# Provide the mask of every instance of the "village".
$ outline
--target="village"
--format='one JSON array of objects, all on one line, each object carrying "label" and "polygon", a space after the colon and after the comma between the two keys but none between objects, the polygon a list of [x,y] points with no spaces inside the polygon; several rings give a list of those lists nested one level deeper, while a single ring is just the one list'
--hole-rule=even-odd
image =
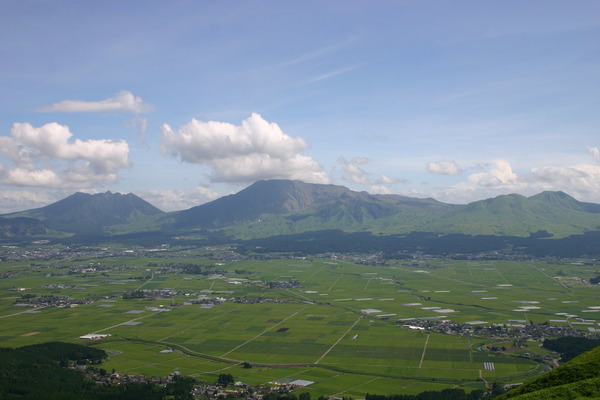
[{"label": "village", "polygon": [[[219,374],[218,379],[213,383],[201,383],[194,380],[190,395],[195,399],[235,399],[260,400],[270,397],[279,397],[286,394],[290,399],[295,397],[292,392],[315,383],[311,381],[290,378],[282,379],[262,385],[253,386],[240,381],[236,381],[231,374]],[[113,371],[110,373],[103,369],[90,365],[80,365],[72,363],[70,368],[81,372],[97,384],[104,385],[112,385],[145,384],[165,386],[181,379],[190,379],[182,376],[180,372],[176,371],[164,377],[150,376],[139,374],[121,374]],[[299,398],[306,400],[310,400],[310,396],[307,392]],[[243,368],[253,368],[249,363],[242,363]],[[172,352],[171,348],[163,351]]]}]

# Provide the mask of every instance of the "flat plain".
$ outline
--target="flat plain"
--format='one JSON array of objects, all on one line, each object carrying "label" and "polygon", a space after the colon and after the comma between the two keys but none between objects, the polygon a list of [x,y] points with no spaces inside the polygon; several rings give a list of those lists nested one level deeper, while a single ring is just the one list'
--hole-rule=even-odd
[{"label": "flat plain", "polygon": [[[435,259],[387,260],[385,265],[371,265],[340,257],[291,259],[243,260],[205,257],[202,253],[172,249],[151,257],[121,254],[108,257],[84,256],[0,263],[0,300],[0,347],[13,347],[49,341],[86,343],[106,350],[110,356],[102,368],[128,374],[166,375],[175,371],[213,383],[219,373],[231,373],[237,380],[256,386],[290,377],[315,382],[303,389],[311,394],[362,397],[366,394],[414,393],[460,385],[467,390],[482,388],[491,382],[520,383],[548,369],[522,354],[546,354],[537,341],[523,342],[518,350],[510,340],[473,335],[452,335],[407,328],[402,321],[415,318],[434,321],[448,320],[469,326],[541,324],[569,326],[593,333],[600,321],[600,290],[586,281],[600,273],[597,266],[575,261],[567,263],[446,260]],[[68,296],[73,299],[86,300],[88,304],[33,307],[25,306],[25,299],[39,299],[45,296]],[[483,346],[497,344],[515,349],[503,352],[486,351]],[[111,335],[101,340],[85,341],[78,337],[89,334]],[[186,273],[184,265],[202,266],[202,273]],[[146,290],[144,298],[122,298],[135,291]],[[251,364],[253,368],[242,368],[243,361]]]}]

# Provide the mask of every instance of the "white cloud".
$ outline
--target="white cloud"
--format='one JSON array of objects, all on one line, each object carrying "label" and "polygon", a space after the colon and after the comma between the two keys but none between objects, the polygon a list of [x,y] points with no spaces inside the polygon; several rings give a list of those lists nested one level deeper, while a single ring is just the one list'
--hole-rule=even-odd
[{"label": "white cloud", "polygon": [[600,148],[588,146],[587,148],[589,153],[594,157],[594,159],[600,162]]},{"label": "white cloud", "polygon": [[517,174],[513,172],[511,164],[507,161],[503,160],[497,160],[491,164],[487,172],[476,173],[469,176],[468,181],[476,185],[488,187],[514,189],[518,188],[518,178]]},{"label": "white cloud", "polygon": [[390,189],[386,186],[382,185],[374,185],[370,187],[369,193],[376,194],[391,194],[391,193]]},{"label": "white cloud", "polygon": [[448,160],[444,160],[440,161],[432,161],[427,164],[427,170],[432,173],[444,175],[454,176],[458,175],[462,173],[461,169],[456,162]]},{"label": "white cloud", "polygon": [[395,179],[391,178],[386,175],[382,174],[380,180],[382,184],[392,184],[400,182],[406,182],[403,180]]},{"label": "white cloud", "polygon": [[46,169],[32,169],[16,168],[10,169],[0,165],[0,183],[21,186],[32,186],[55,187],[59,187],[61,183],[60,179],[53,171]]},{"label": "white cloud", "polygon": [[571,166],[549,166],[534,168],[531,171],[525,178],[531,186],[545,190],[560,190],[582,199],[587,199],[596,202],[600,195],[600,166],[596,165],[582,164]]},{"label": "white cloud", "polygon": [[0,214],[23,211],[36,208],[42,207],[65,197],[63,193],[48,192],[47,190],[39,191],[17,190],[6,190],[4,189],[0,191]]},{"label": "white cloud", "polygon": [[343,157],[339,157],[338,161],[342,166],[342,170],[344,173],[342,179],[349,182],[361,184],[365,185],[368,184],[375,184],[375,181],[369,178],[367,172],[358,165],[366,164],[369,161],[366,159],[361,157],[353,158],[352,160],[348,160]]},{"label": "white cloud", "polygon": [[[486,164],[480,165],[485,171],[472,174],[468,176],[467,180],[452,186],[437,189],[434,197],[443,201],[462,203],[496,196],[501,194],[518,193],[525,195],[531,195],[544,191],[563,191],[582,201],[588,201],[597,203],[600,196],[600,165],[582,163],[573,165],[550,165],[532,168],[528,171],[518,173],[514,171],[511,164],[503,159]],[[596,158],[600,153],[597,148],[588,147],[589,153]]]},{"label": "white cloud", "polygon": [[514,172],[510,163],[504,160],[497,160],[478,166],[485,171],[474,173],[468,176],[466,180],[452,186],[436,189],[434,194],[430,196],[442,201],[453,203],[465,203],[473,201],[497,196],[501,194],[506,194],[527,191],[528,185],[520,180],[518,175]]},{"label": "white cloud", "polygon": [[342,170],[344,173],[342,179],[348,182],[364,185],[376,185],[372,186],[381,193],[385,184],[391,184],[401,182],[401,180],[391,178],[383,174],[378,179],[374,179],[369,176],[369,173],[359,166],[369,163],[368,159],[364,157],[356,157],[350,160],[348,160],[343,157],[339,157],[337,161],[342,165]]},{"label": "white cloud", "polygon": [[222,195],[206,187],[199,186],[197,188],[189,190],[156,190],[141,192],[140,196],[163,211],[174,211],[188,209],[192,207],[197,206],[221,197]]},{"label": "white cloud", "polygon": [[166,124],[162,126],[161,141],[161,150],[163,154],[178,157],[184,162],[209,165],[212,169],[210,177],[213,182],[223,182],[246,183],[261,179],[295,179],[318,183],[329,183],[330,180],[316,161],[302,153],[308,146],[304,139],[291,137],[283,132],[277,124],[268,122],[258,114],[254,113],[238,126],[225,122],[193,120],[176,131]]},{"label": "white cloud", "polygon": [[13,163],[12,167],[2,162],[0,166],[0,184],[23,186],[34,186],[59,188],[84,188],[117,181],[117,170],[129,167],[128,153],[129,149],[127,142],[120,140],[88,140],[84,141],[77,139],[70,141],[73,135],[66,126],[55,123],[50,123],[37,128],[27,123],[14,123],[11,132],[11,136],[0,137],[0,154]]},{"label": "white cloud", "polygon": [[125,112],[139,113],[151,111],[153,108],[151,105],[144,103],[140,97],[135,97],[130,91],[121,91],[111,98],[103,100],[97,101],[67,100],[62,101],[46,106],[39,107],[36,111],[43,112],[106,112],[110,111]]}]

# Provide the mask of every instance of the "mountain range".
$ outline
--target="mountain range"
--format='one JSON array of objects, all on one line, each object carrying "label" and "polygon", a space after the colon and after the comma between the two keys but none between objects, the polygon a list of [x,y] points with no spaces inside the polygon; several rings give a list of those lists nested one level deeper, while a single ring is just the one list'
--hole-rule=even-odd
[{"label": "mountain range", "polygon": [[253,240],[331,231],[348,234],[360,233],[376,237],[405,236],[420,233],[436,236],[461,235],[468,236],[561,239],[600,231],[600,204],[581,202],[562,192],[543,192],[528,198],[518,194],[504,195],[463,205],[448,204],[429,198],[416,198],[397,195],[380,195],[354,191],[342,186],[304,183],[300,181],[282,180],[264,180],[255,183],[237,193],[185,210],[167,213],[160,210],[134,194],[105,193],[95,194],[76,193],[46,207],[0,215],[0,236],[13,239],[22,238],[101,236],[159,234],[167,236],[194,236],[228,238],[232,240]]}]

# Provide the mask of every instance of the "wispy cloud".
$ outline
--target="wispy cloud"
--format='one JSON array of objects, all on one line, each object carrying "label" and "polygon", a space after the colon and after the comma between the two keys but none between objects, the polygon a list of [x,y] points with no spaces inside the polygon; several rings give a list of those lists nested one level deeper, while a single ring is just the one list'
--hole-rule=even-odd
[{"label": "wispy cloud", "polygon": [[135,97],[130,91],[122,91],[108,99],[97,101],[69,100],[65,100],[45,106],[40,107],[36,110],[39,112],[108,112],[106,111],[139,113],[151,111],[153,108],[151,105],[144,103],[140,97]]},{"label": "wispy cloud", "polygon": [[359,65],[353,65],[355,66],[346,67],[338,70],[323,74],[308,80],[300,84],[309,84],[313,83],[334,77],[355,69],[359,67]]},{"label": "wispy cloud", "polygon": [[348,47],[355,41],[355,36],[351,36],[343,41],[326,46],[303,54],[299,56],[279,64],[273,66],[274,68],[283,67],[289,66],[305,62],[322,57],[326,56]]}]

